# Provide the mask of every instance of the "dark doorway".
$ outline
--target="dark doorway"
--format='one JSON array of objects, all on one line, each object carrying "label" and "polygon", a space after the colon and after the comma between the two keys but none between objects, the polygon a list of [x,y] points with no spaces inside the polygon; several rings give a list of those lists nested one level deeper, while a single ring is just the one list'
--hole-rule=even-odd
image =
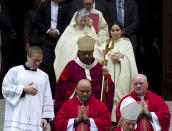
[{"label": "dark doorway", "polygon": [[[10,67],[24,63],[25,59],[24,45],[23,38],[23,27],[24,17],[27,10],[31,9],[32,5],[32,0],[4,0],[5,3],[8,9],[8,11],[12,19],[13,26],[17,34],[15,39],[11,39],[9,44],[9,48],[8,53],[10,57],[9,58],[7,61],[10,61],[8,66],[10,66],[7,68],[11,68]],[[6,74],[6,71],[5,72]]]},{"label": "dark doorway", "polygon": [[163,97],[167,100],[172,100],[172,1],[170,0],[164,0],[163,3],[163,57],[162,61],[163,65]]},{"label": "dark doorway", "polygon": [[144,47],[144,55],[143,52],[143,48],[140,48],[142,49],[138,51],[137,65],[138,65],[139,72],[142,73],[146,74],[149,84],[149,88],[155,93],[159,95],[162,95],[162,8],[163,10],[162,3],[164,1],[160,0],[137,0],[140,14],[140,21],[141,23],[139,31],[138,31],[141,47]]}]

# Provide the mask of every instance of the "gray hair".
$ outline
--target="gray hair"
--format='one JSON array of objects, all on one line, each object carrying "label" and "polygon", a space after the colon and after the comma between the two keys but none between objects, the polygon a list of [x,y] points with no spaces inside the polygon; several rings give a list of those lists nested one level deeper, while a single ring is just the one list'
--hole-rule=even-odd
[{"label": "gray hair", "polygon": [[37,53],[41,55],[43,55],[43,52],[41,48],[37,46],[33,46],[29,47],[29,48],[27,52],[27,55],[31,57],[32,57],[33,54]]},{"label": "gray hair", "polygon": [[76,22],[77,24],[77,20],[81,17],[88,17],[90,20],[90,13],[84,8],[79,10],[78,11],[76,15],[76,20],[75,18]]}]

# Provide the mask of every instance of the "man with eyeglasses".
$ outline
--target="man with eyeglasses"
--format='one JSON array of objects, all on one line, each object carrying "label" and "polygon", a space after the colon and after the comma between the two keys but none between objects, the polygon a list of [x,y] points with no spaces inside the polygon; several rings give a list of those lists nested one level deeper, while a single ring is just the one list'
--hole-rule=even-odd
[{"label": "man with eyeglasses", "polygon": [[24,65],[20,65],[12,68],[8,71],[4,78],[2,86],[2,93],[5,99],[6,99],[5,116],[4,125],[4,129],[3,131],[26,130],[37,131],[44,131],[47,129],[49,120],[51,120],[54,118],[54,114],[52,96],[49,82],[49,78],[47,74],[38,68],[41,62],[42,62],[43,54],[42,49],[38,47],[34,46],[33,46],[28,49],[27,54],[27,61]]},{"label": "man with eyeglasses", "polygon": [[64,103],[57,114],[57,115],[54,121],[55,129],[54,131],[108,131],[110,130],[111,122],[110,114],[107,108],[102,102],[98,100],[93,96],[91,95],[92,91],[92,87],[90,81],[86,79],[81,79],[78,83],[76,89],[76,95],[70,100]]},{"label": "man with eyeglasses", "polygon": [[162,97],[155,94],[150,90],[148,89],[148,85],[147,78],[145,75],[141,74],[136,74],[133,79],[133,85],[134,91],[130,94],[122,99],[119,104],[116,110],[116,118],[119,125],[122,123],[120,123],[121,113],[121,104],[126,97],[130,96],[136,100],[136,102],[140,104],[141,108],[141,110],[137,120],[137,126],[136,131],[167,131],[169,130],[170,122],[170,117],[171,117],[168,106]]}]

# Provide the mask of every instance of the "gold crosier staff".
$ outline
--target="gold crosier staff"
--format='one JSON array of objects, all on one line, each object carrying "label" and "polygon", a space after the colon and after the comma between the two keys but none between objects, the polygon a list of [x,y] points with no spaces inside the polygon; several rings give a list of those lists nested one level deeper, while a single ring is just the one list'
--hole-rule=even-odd
[{"label": "gold crosier staff", "polygon": [[[103,50],[104,59],[102,63],[104,69],[105,67],[106,69],[107,63],[106,55],[108,54],[108,52],[114,48],[114,39],[112,38],[108,40],[107,39],[105,50]],[[108,89],[108,76],[103,75],[102,82],[101,95],[101,99],[99,100],[103,101],[103,94],[105,89]],[[112,41],[112,44],[109,43]]]}]

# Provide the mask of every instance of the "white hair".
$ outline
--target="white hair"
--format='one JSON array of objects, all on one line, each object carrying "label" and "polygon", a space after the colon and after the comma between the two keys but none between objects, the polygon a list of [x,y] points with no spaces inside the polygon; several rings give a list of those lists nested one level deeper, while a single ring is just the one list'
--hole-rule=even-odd
[{"label": "white hair", "polygon": [[76,19],[76,23],[77,21],[80,17],[88,17],[89,20],[90,18],[90,13],[84,8],[82,9],[81,9],[77,12]]}]

